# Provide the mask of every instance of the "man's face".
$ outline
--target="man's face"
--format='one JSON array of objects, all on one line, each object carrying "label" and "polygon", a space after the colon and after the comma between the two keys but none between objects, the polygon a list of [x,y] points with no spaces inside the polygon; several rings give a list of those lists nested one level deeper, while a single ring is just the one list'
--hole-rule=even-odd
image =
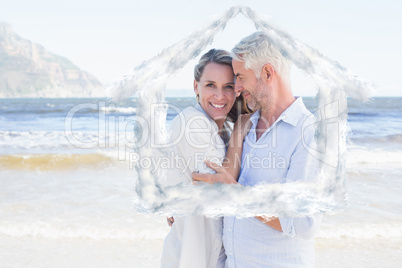
[{"label": "man's face", "polygon": [[253,70],[247,69],[244,66],[244,62],[238,61],[233,59],[232,62],[233,69],[236,77],[235,88],[235,93],[239,92],[243,95],[247,102],[248,107],[254,110],[261,108],[260,103],[260,96],[263,90],[262,86],[258,79],[257,79]]}]

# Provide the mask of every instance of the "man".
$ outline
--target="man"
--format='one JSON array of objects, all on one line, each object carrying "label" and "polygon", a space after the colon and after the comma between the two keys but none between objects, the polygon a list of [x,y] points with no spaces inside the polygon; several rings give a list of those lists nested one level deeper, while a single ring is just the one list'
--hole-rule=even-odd
[{"label": "man", "polygon": [[[217,173],[213,175],[192,173],[194,180],[212,182],[237,183],[232,177],[238,178],[238,183],[247,186],[254,186],[260,184],[265,184],[299,182],[310,182],[315,180],[317,176],[317,165],[310,165],[311,158],[305,148],[314,142],[314,132],[313,128],[303,129],[303,125],[306,120],[312,120],[311,114],[305,107],[301,98],[295,98],[291,92],[290,79],[290,70],[291,62],[283,56],[281,52],[273,46],[269,37],[264,32],[257,32],[245,38],[233,48],[232,53],[233,59],[232,64],[236,78],[235,89],[236,93],[241,92],[246,99],[249,108],[257,111],[250,117],[251,127],[245,139],[243,146],[241,168],[239,177],[239,171],[228,171],[224,168],[208,163]],[[314,235],[319,230],[320,216],[298,218],[275,218],[257,217],[247,218],[225,217],[224,222],[223,241],[227,257],[226,267],[314,267]],[[227,156],[228,162],[235,163],[235,154],[240,154],[242,146],[236,146],[236,138],[232,137],[232,141],[235,145],[229,147]],[[269,166],[262,166],[263,159],[269,160]],[[260,166],[252,165],[261,162]]]}]

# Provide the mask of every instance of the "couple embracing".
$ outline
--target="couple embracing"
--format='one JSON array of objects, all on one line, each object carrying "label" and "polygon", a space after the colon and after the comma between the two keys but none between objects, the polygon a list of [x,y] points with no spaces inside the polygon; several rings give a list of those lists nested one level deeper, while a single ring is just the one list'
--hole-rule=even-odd
[{"label": "couple embracing", "polygon": [[[212,49],[202,56],[194,71],[194,88],[197,98],[197,105],[183,109],[181,116],[185,120],[173,119],[171,140],[176,140],[174,152],[185,159],[195,160],[196,155],[201,153],[208,158],[221,159],[222,163],[206,162],[207,166],[191,160],[185,170],[167,178],[169,185],[199,181],[211,183],[236,183],[250,187],[261,184],[266,184],[315,181],[318,170],[312,170],[308,163],[310,158],[305,146],[314,142],[314,133],[303,129],[302,124],[312,119],[301,98],[295,98],[291,92],[290,79],[290,70],[291,64],[271,42],[270,38],[263,32],[257,32],[245,38],[233,48],[231,54],[225,51]],[[225,217],[217,219],[208,218],[201,215],[167,218],[171,229],[164,242],[161,264],[162,268],[223,267],[314,267],[314,235],[318,232],[321,216],[317,215],[295,218],[280,217],[276,218],[259,216],[248,218]],[[281,164],[268,167],[256,167],[245,164],[251,158],[262,158],[273,155],[282,159]],[[193,130],[191,134],[177,140],[179,133],[187,131],[190,126]],[[197,128],[205,130],[201,132],[193,132]],[[232,130],[230,122],[236,122]],[[211,144],[206,147],[199,144]]]}]

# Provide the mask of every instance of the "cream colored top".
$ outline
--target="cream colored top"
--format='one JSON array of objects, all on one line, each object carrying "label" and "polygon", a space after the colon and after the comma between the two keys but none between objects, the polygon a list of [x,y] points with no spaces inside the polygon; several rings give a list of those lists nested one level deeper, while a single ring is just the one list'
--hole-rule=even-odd
[{"label": "cream colored top", "polygon": [[[164,242],[161,264],[161,268],[208,268],[223,267],[226,259],[222,243],[222,218],[217,219],[207,218],[202,215],[192,215],[183,217],[174,217],[175,220],[171,229]],[[172,142],[174,151],[177,156],[183,158],[186,164],[173,172],[168,172],[167,184],[174,185],[181,183],[191,183],[192,179],[191,173],[197,170],[202,173],[213,173],[215,172],[204,164],[205,158],[217,163],[221,164],[226,152],[224,143],[218,134],[218,128],[216,124],[205,112],[198,104],[194,107],[189,107],[185,109],[173,120],[171,128],[172,132],[170,141]]]}]

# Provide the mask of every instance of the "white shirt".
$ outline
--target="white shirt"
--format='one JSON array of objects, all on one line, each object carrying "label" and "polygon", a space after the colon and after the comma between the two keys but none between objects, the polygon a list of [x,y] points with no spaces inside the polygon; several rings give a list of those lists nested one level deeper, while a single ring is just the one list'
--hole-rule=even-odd
[{"label": "white shirt", "polygon": [[[311,181],[315,179],[317,174],[317,168],[311,169],[309,155],[304,146],[314,142],[314,129],[311,125],[313,121],[311,114],[304,105],[301,98],[297,98],[282,114],[271,127],[267,129],[257,141],[256,136],[256,127],[260,114],[259,110],[251,117],[252,127],[246,138],[243,146],[241,170],[238,182],[243,185],[250,186],[261,184],[286,183],[296,181]],[[318,230],[321,216],[317,216],[300,218],[279,218],[283,232],[278,231],[266,225],[255,217],[239,219],[235,217],[224,217],[224,224],[223,239],[227,257],[226,267],[314,267],[314,235]],[[304,128],[308,124],[311,128]]]},{"label": "white shirt", "polygon": [[[174,185],[181,183],[191,183],[192,179],[191,173],[197,170],[202,173],[215,173],[212,169],[208,168],[203,162],[207,159],[216,162],[220,164],[224,158],[226,151],[224,143],[218,134],[218,127],[214,121],[206,114],[199,104],[194,107],[189,107],[185,109],[173,120],[171,128],[172,132],[170,140],[174,147],[172,148],[178,157],[177,164],[179,168],[168,171],[167,184]],[[164,242],[161,264],[161,268],[194,268],[207,268],[224,267],[226,256],[222,244],[222,218],[217,219],[207,218],[201,215],[193,215],[195,216],[176,217],[171,229]]]}]

